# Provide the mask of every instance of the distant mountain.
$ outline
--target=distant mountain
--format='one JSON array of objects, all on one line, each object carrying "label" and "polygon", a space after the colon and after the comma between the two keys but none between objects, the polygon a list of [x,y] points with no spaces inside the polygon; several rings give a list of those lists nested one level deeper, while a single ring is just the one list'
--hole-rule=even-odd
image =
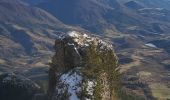
[{"label": "distant mountain", "polygon": [[[170,0],[0,0],[0,75],[5,72],[15,73],[18,76],[23,76],[37,83],[43,88],[44,93],[47,93],[48,79],[49,64],[51,57],[53,54],[53,47],[55,40],[60,35],[62,39],[62,34],[73,30],[79,32],[84,31],[89,34],[94,34],[105,40],[110,40],[115,46],[116,52],[118,56],[121,67],[120,71],[123,73],[123,84],[128,93],[136,94],[148,99],[154,97],[160,99],[169,99],[169,80],[170,82],[169,75],[170,57],[169,53],[170,27]],[[74,59],[66,59],[70,61]],[[72,45],[68,46],[72,48]],[[78,39],[82,40],[81,37]],[[55,62],[57,61],[54,57]],[[162,91],[155,91],[160,90]]]},{"label": "distant mountain", "polygon": [[[0,3],[0,52],[0,60],[5,61],[3,60],[8,60],[8,62],[1,62],[0,64],[4,66],[8,66],[4,68],[7,68],[12,67],[10,70],[16,69],[13,67],[7,65],[17,65],[17,67],[22,66],[26,65],[24,64],[30,64],[27,66],[31,66],[35,64],[39,61],[43,59],[47,59],[52,54],[51,50],[52,50],[55,38],[58,34],[57,35],[58,31],[66,31],[70,30],[75,29],[77,29],[64,24],[56,18],[49,13],[41,9],[36,7],[30,6],[27,4],[18,0],[1,0]],[[32,60],[29,57],[31,56],[35,56],[34,58],[36,59]],[[44,61],[42,62],[46,63],[49,61]],[[47,65],[40,64],[40,65],[45,66]],[[39,58],[41,54],[41,59],[39,59]],[[22,60],[22,62],[20,61],[18,60]]]},{"label": "distant mountain", "polygon": [[[168,34],[170,30],[170,16],[170,12],[168,9],[151,6],[148,8],[149,6],[146,1],[142,0],[80,0],[46,0],[0,0],[0,29],[1,33],[0,36],[1,40],[0,56],[2,59],[2,65],[15,65],[22,66],[26,63],[33,67],[36,63],[39,66],[46,66],[46,65],[39,63],[39,58],[41,54],[41,59],[45,63],[49,62],[44,60],[46,59],[46,55],[51,55],[51,50],[53,46],[55,37],[57,36],[58,31],[64,32],[70,30],[83,30],[82,28],[94,33],[99,34],[103,34],[100,36],[108,36],[114,39],[115,35],[114,34],[120,35],[131,34],[138,36],[143,39],[143,37],[148,36],[152,36],[156,34],[160,34],[164,33]],[[130,48],[139,44],[130,43]],[[29,56],[35,56],[34,59],[30,59]],[[9,60],[9,63],[4,62],[4,59]],[[166,0],[160,4],[162,5],[165,4]],[[156,2],[152,2],[152,4],[157,5]],[[150,5],[151,0],[147,1]],[[23,60],[24,63],[21,63],[20,60]],[[79,27],[73,27],[77,25]],[[133,39],[135,37],[129,37]],[[15,60],[10,58],[15,58]],[[129,41],[124,42],[130,42]]]},{"label": "distant mountain", "polygon": [[133,9],[137,9],[144,8],[142,5],[135,1],[128,1],[130,2],[125,2],[127,3],[123,4],[129,8]]},{"label": "distant mountain", "polygon": [[[101,28],[106,27],[115,29],[113,25],[108,25],[107,20],[105,19],[107,14],[114,9],[113,6],[113,5],[108,4],[111,2],[107,2],[103,0],[70,0],[72,1],[64,0],[48,0],[50,1],[43,2],[38,4],[37,7],[39,7],[49,12],[57,18],[63,22],[67,24],[74,25],[78,25],[86,29],[88,29],[92,31],[93,32],[97,32],[101,31]],[[117,4],[115,4],[116,6],[117,8]],[[115,3],[117,3],[116,1]]]},{"label": "distant mountain", "polygon": [[105,33],[112,32],[112,33],[118,29],[129,24],[138,24],[140,21],[136,19],[136,16],[132,16],[127,14],[123,12],[123,7],[115,0],[74,0],[70,1],[64,0],[51,0],[37,4],[37,7],[39,7],[49,12],[63,22],[70,25],[77,25],[82,27],[93,32],[100,33]]},{"label": "distant mountain", "polygon": [[170,5],[169,7],[170,3],[170,0],[134,0],[140,3],[146,7],[150,7],[148,8],[152,7],[157,8],[162,8],[170,10]]},{"label": "distant mountain", "polygon": [[[39,8],[33,7],[28,6],[28,5],[18,1],[19,0],[12,0],[14,1],[8,0],[4,1],[0,1],[0,9],[1,7],[0,11],[1,13],[0,17],[0,21],[3,21],[7,23],[7,22],[19,24],[25,26],[26,26],[26,22],[28,24],[38,24],[36,25],[46,23],[46,25],[51,25],[49,26],[58,25],[63,26],[61,22],[59,21],[54,17],[48,13],[43,10]],[[29,27],[31,27],[30,25]]]},{"label": "distant mountain", "polygon": [[140,5],[144,6],[142,7],[147,7],[152,8],[150,7],[155,8],[159,8],[157,7],[161,8],[170,9],[169,4],[170,4],[170,0],[117,0],[123,3],[131,2],[135,2],[140,3]]},{"label": "distant mountain", "polygon": [[22,0],[32,5],[36,5],[43,2],[46,2],[48,0]]},{"label": "distant mountain", "polygon": [[[139,0],[126,0],[128,1],[122,0],[70,0],[72,1],[64,0],[49,0],[40,2],[34,4],[34,6],[39,7],[45,10],[50,13],[61,21],[66,24],[77,26],[79,26],[85,29],[95,33],[105,34],[109,33],[114,34],[119,31],[122,32],[130,32],[129,27],[139,27],[139,30],[147,30],[145,31],[152,30],[148,32],[156,31],[158,31],[153,28],[153,23],[159,24],[160,27],[162,22],[159,21],[164,21],[163,23],[169,24],[161,27],[164,27],[165,32],[169,31],[167,26],[170,24],[166,23],[168,20],[168,23],[170,19],[167,15],[166,17],[159,15],[162,14],[169,14],[170,11],[167,9],[165,9],[169,6],[165,7],[164,5],[168,5],[169,2],[165,0],[161,3],[157,1],[158,2],[153,2],[150,0],[149,1],[143,0],[137,1]],[[150,13],[155,15],[151,15],[151,17],[149,17],[145,16],[141,10],[144,8],[148,8],[149,7],[153,7],[154,11],[143,11],[146,15],[150,16]],[[156,9],[159,7],[163,7],[165,10],[159,11]],[[163,5],[160,6],[155,6],[159,4],[159,3]],[[34,3],[30,3],[31,5]]]}]

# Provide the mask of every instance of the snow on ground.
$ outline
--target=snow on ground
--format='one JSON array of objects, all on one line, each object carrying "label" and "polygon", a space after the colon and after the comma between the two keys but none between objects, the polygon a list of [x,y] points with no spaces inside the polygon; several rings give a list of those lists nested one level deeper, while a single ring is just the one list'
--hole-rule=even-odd
[{"label": "snow on ground", "polygon": [[86,90],[89,95],[93,96],[94,88],[96,85],[96,83],[92,81],[88,81],[87,83],[87,87]]},{"label": "snow on ground", "polygon": [[143,8],[139,9],[139,11],[148,10],[156,10],[160,11],[164,9],[165,8]]},{"label": "snow on ground", "polygon": [[146,46],[154,48],[157,48],[154,44],[150,43],[148,43],[144,45],[146,45]]},{"label": "snow on ground", "polygon": [[90,37],[89,35],[80,33],[75,31],[71,31],[67,33],[69,36],[73,37],[75,42],[78,42],[76,43],[82,46],[86,46],[85,47],[89,46],[89,44],[93,44],[92,43],[96,45],[100,45],[101,46],[100,49],[113,49],[113,47],[111,43],[105,42],[102,40],[96,37]]},{"label": "snow on ground", "polygon": [[79,37],[78,33],[75,31],[70,31],[72,32],[68,32],[68,35],[72,37]]},{"label": "snow on ground", "polygon": [[80,85],[82,81],[82,76],[77,73],[78,72],[72,72],[74,73],[70,72],[69,73],[63,74],[60,78],[61,82],[65,85],[66,85],[68,89],[67,90],[67,91],[70,95],[69,100],[80,100],[77,95],[77,93],[81,91],[81,89]]}]

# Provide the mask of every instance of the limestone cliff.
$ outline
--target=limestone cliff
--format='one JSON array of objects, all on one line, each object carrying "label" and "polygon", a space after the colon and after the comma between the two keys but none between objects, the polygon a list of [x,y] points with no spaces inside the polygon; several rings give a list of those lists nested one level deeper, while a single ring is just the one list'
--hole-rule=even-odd
[{"label": "limestone cliff", "polygon": [[93,36],[89,36],[86,34],[73,31],[74,32],[68,32],[68,34],[63,34],[59,36],[55,43],[55,47],[56,53],[53,58],[52,60],[51,67],[49,73],[49,96],[51,100],[118,100],[118,93],[120,86],[120,77],[118,65],[117,58],[114,52],[113,46],[109,43],[105,42],[98,38]]}]

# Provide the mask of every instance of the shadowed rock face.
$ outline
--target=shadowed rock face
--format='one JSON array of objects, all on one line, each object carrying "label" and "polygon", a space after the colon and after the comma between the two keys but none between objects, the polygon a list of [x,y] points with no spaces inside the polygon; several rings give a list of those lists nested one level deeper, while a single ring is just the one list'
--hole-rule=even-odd
[{"label": "shadowed rock face", "polygon": [[86,99],[93,100],[111,100],[117,98],[113,88],[115,88],[113,84],[117,85],[117,87],[119,87],[117,84],[120,82],[118,77],[120,72],[116,71],[117,67],[118,69],[117,59],[113,49],[112,45],[103,41],[98,38],[94,37],[91,37],[85,34],[77,32],[69,32],[68,35],[61,36],[56,40],[55,45],[56,54],[54,56],[52,60],[49,76],[50,81],[49,82],[49,95],[51,100],[82,100]]},{"label": "shadowed rock face", "polygon": [[55,58],[57,59],[57,63],[58,65],[56,66],[61,66],[61,69],[59,69],[59,71],[61,70],[62,72],[63,68],[64,70],[68,70],[74,68],[76,65],[77,67],[80,61],[80,57],[78,53],[77,54],[77,49],[73,43],[71,42],[73,42],[70,37],[66,37],[65,39],[61,40],[56,40],[55,44],[56,52]]}]

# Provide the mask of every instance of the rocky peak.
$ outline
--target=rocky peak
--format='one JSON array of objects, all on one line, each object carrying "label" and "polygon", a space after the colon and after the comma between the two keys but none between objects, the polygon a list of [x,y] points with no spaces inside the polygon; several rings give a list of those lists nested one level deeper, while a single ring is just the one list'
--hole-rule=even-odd
[{"label": "rocky peak", "polygon": [[58,46],[58,43],[57,42],[61,42],[62,41],[66,43],[68,45],[74,45],[78,47],[79,48],[84,48],[90,46],[88,45],[93,45],[97,46],[99,50],[106,49],[113,50],[113,47],[111,43],[107,42],[106,42],[95,36],[92,36],[88,35],[85,33],[78,32],[74,31],[72,31],[68,32],[69,33],[63,35],[63,34],[58,36],[58,39],[56,41],[56,45]]},{"label": "rocky peak", "polygon": [[116,85],[121,81],[117,80],[119,75],[117,58],[114,52],[113,46],[109,43],[105,42],[97,37],[87,35],[87,34],[79,32],[73,31],[72,31],[65,34],[60,34],[56,40],[54,48],[55,48],[56,53],[53,58],[52,60],[51,67],[49,73],[49,89],[50,93],[49,95],[51,100],[85,100],[83,99],[92,100],[112,100],[113,97],[116,98],[116,95],[114,91],[114,87],[113,83]]}]

